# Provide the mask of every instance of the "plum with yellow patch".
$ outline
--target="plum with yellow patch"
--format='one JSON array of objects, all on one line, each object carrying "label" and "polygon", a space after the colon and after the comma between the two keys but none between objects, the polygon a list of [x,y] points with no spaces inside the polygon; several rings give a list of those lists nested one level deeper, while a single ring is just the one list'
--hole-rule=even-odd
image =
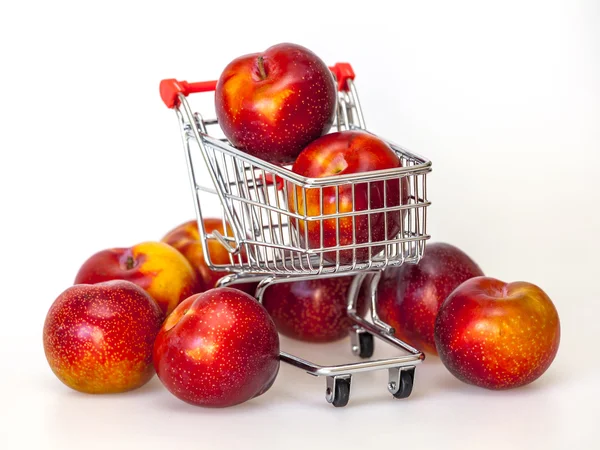
[{"label": "plum with yellow patch", "polygon": [[[166,234],[161,240],[175,248],[185,256],[197,273],[201,285],[200,289],[202,292],[214,288],[219,279],[229,274],[230,272],[211,270],[205,259],[205,254],[201,240],[197,220],[191,220],[177,226]],[[212,264],[217,265],[230,265],[233,257],[233,262],[238,262],[238,256],[232,256],[222,244],[211,238],[208,242],[208,255]],[[229,225],[225,233],[222,219],[214,218],[204,218],[203,223],[206,233],[217,231],[224,236],[234,236]],[[257,283],[239,283],[231,286],[253,295],[254,295]],[[244,254],[241,260],[245,260]]]},{"label": "plum with yellow patch", "polygon": [[247,401],[264,393],[272,386],[279,370],[279,337],[274,323],[266,311],[253,297],[237,289],[225,288],[217,288],[194,295],[182,302],[165,321],[155,341],[153,359],[158,377],[167,389],[178,398],[193,405],[208,407],[228,407]]},{"label": "plum with yellow patch", "polygon": [[128,248],[115,248],[102,250],[89,257],[80,268],[75,279],[75,284],[90,284],[117,279],[128,280],[139,286],[148,292],[161,308],[166,316],[183,300],[191,295],[200,291],[200,285],[196,272],[185,257],[176,249],[166,243],[149,241],[138,244]]},{"label": "plum with yellow patch", "polygon": [[313,52],[297,44],[283,43],[268,48],[265,52],[245,55],[235,59],[226,66],[217,83],[215,95],[216,112],[221,127],[225,135],[235,147],[257,157],[276,163],[291,163],[308,143],[329,131],[334,119],[337,94],[333,75],[325,63]]},{"label": "plum with yellow patch", "polygon": [[[303,246],[323,252],[325,260],[336,263],[338,252],[325,250],[338,245],[347,247],[356,244],[371,244],[357,248],[355,253],[349,249],[339,251],[339,263],[346,264],[354,260],[365,261],[383,251],[383,245],[375,245],[379,242],[395,238],[406,211],[394,210],[388,212],[367,213],[366,210],[389,208],[407,204],[409,189],[407,178],[403,178],[365,183],[344,184],[338,187],[311,188],[304,190],[289,183],[288,190],[288,204],[291,211],[308,217],[365,211],[365,214],[318,220],[292,220],[292,226],[299,229],[299,238]],[[300,175],[313,178],[360,173],[402,167],[400,159],[388,144],[372,134],[361,131],[343,131],[328,134],[314,141],[305,148],[294,163],[292,171]]]},{"label": "plum with yellow patch", "polygon": [[77,391],[94,394],[123,392],[138,388],[150,380],[155,373],[152,363],[153,343],[163,321],[163,313],[153,299],[142,289],[131,282],[117,280],[91,285],[75,285],[65,290],[54,302],[47,313],[43,333],[43,342],[46,358],[53,372],[64,384]]},{"label": "plum with yellow patch", "polygon": [[485,388],[497,390],[515,388],[533,382],[546,372],[556,356],[560,341],[560,320],[554,304],[544,291],[536,285],[526,282],[506,283],[497,279],[483,276],[469,279],[456,288],[444,302],[439,310],[435,325],[435,344],[441,360],[448,370],[461,381]]}]

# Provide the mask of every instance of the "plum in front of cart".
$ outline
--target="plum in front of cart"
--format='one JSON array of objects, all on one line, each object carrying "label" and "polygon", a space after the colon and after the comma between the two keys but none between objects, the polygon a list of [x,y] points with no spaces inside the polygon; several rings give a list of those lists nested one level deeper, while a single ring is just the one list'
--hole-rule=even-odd
[{"label": "plum in front of cart", "polygon": [[155,341],[153,355],[153,360],[157,375],[165,387],[178,398],[190,404],[208,407],[227,407],[242,403],[263,394],[272,386],[279,371],[279,337],[274,323],[262,305],[249,295],[236,289],[226,288],[217,288],[189,297],[177,307],[164,323]]}]

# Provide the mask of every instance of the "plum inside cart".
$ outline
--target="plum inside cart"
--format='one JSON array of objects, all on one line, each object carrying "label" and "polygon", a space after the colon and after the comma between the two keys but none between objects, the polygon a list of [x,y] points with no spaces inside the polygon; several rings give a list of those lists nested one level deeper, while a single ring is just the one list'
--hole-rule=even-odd
[{"label": "plum inside cart", "polygon": [[[394,398],[407,398],[411,393],[417,364],[424,360],[423,353],[395,337],[393,328],[378,318],[375,306],[377,286],[382,271],[385,267],[417,263],[423,255],[428,235],[426,231],[426,212],[430,203],[427,199],[426,178],[431,169],[431,161],[386,140],[401,161],[401,167],[375,171],[317,178],[308,178],[292,172],[290,167],[275,165],[234,148],[225,137],[216,118],[206,118],[192,109],[187,97],[190,93],[211,92],[216,89],[216,81],[190,83],[167,78],[160,83],[160,93],[165,104],[176,112],[184,147],[202,245],[207,249],[209,241],[217,241],[228,250],[229,264],[218,264],[212,261],[209,252],[203,252],[207,265],[213,270],[230,272],[218,281],[220,286],[260,280],[255,297],[261,302],[265,288],[273,284],[319,278],[354,275],[353,281],[348,292],[348,312],[353,324],[350,330],[352,353],[362,359],[357,362],[331,366],[322,366],[281,351],[281,360],[305,371],[309,374],[326,377],[326,400],[338,408],[349,402],[352,374],[387,368],[389,374],[387,388]],[[350,186],[353,196],[356,186],[368,186],[368,192],[375,183],[385,186],[395,183],[406,192],[400,203],[376,208],[369,204],[365,207],[341,210],[338,205],[333,213],[325,212],[322,207],[324,192],[335,192],[337,196]],[[336,117],[331,131],[356,130],[367,131],[356,89],[352,67],[345,62],[330,67],[338,86]],[[324,223],[339,225],[340,221],[350,219],[353,223],[366,215],[369,228],[366,239],[337,240],[335,245],[323,246]],[[371,359],[374,351],[374,337],[398,349],[400,354],[396,357],[384,359]],[[203,214],[207,211],[220,211],[225,234],[204,229]],[[319,214],[308,215],[297,204],[316,192],[322,200]],[[360,286],[370,295],[370,312],[365,319],[356,313]],[[385,240],[372,240],[371,226],[383,216],[386,229]],[[308,228],[321,234],[321,246],[310,245],[306,235]],[[399,225],[391,234],[387,228],[389,214],[397,214]],[[214,104],[214,93],[205,97]],[[354,256],[340,258],[340,254]]]}]

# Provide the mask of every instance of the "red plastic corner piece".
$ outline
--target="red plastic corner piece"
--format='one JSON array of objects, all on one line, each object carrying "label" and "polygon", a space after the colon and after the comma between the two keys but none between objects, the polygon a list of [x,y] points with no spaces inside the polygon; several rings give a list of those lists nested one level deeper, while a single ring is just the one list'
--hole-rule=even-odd
[{"label": "red plastic corner piece", "polygon": [[175,79],[165,79],[160,82],[160,94],[163,101],[168,108],[173,108],[179,105],[179,99],[178,94],[182,93],[186,96],[186,82],[180,82]]},{"label": "red plastic corner piece", "polygon": [[217,80],[208,81],[194,82],[190,83],[186,81],[179,81],[175,79],[165,79],[160,82],[160,94],[163,101],[168,108],[173,108],[179,105],[179,94],[182,94],[187,97],[191,93],[196,93],[214,91],[217,85]]},{"label": "red plastic corner piece", "polygon": [[347,83],[347,80],[350,79],[355,80],[355,74],[352,67],[349,63],[337,63],[332,67],[330,68],[335,75],[337,79],[338,87],[339,90],[349,90]]}]

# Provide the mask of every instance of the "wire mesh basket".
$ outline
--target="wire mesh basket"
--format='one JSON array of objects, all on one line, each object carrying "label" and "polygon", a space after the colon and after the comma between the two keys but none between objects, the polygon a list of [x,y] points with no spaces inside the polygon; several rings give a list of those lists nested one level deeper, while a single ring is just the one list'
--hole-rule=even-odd
[{"label": "wire mesh basket", "polygon": [[[224,137],[216,119],[205,119],[199,112],[193,112],[186,97],[189,93],[215,90],[216,82],[190,83],[164,79],[161,89],[165,103],[175,106],[183,138],[197,214],[201,220],[205,208],[220,208],[225,233],[207,232],[199,219],[200,234],[205,248],[209,240],[218,240],[230,253],[229,264],[219,264],[211,260],[208,251],[204,254],[210,269],[241,273],[298,275],[330,274],[382,269],[408,262],[416,263],[422,255],[424,243],[429,237],[426,231],[427,191],[426,177],[431,169],[430,161],[386,140],[401,161],[401,167],[370,172],[309,178],[293,173],[290,166],[279,166],[245,153],[233,147]],[[367,132],[355,85],[351,77],[344,77],[346,64],[337,64],[331,68],[343,88],[338,93],[336,118],[331,131],[356,130]],[[350,230],[340,234],[340,229]],[[325,201],[333,197],[335,202]]]}]

